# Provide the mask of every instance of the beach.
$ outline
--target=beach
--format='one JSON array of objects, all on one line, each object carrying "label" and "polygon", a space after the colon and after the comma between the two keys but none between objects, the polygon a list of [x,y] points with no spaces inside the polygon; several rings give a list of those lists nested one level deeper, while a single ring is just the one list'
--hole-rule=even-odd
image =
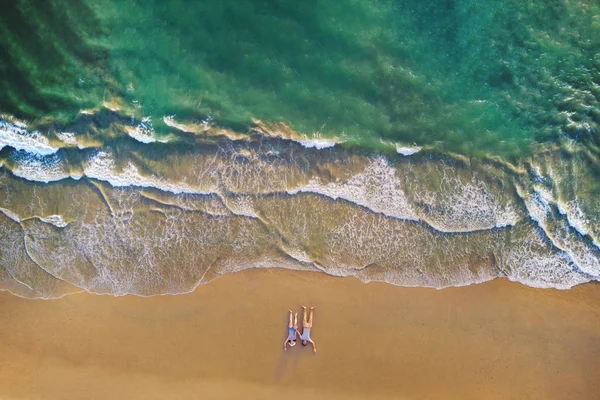
[{"label": "beach", "polygon": [[[174,296],[137,297],[131,296],[117,297],[80,293],[53,300],[27,300],[2,292],[0,299],[0,399],[234,399],[257,399],[283,397],[292,399],[596,399],[600,389],[600,284],[585,284],[566,291],[535,289],[502,279],[471,286],[439,290],[400,287],[382,283],[363,283],[353,278],[337,278],[315,273],[271,269],[251,270],[219,278],[197,288],[193,293]],[[299,345],[283,353],[288,308],[298,311],[301,324],[301,305],[316,306],[314,325],[311,334],[318,347],[317,355]]]},{"label": "beach", "polygon": [[[401,399],[539,399],[600,400],[600,1],[543,2],[503,1],[420,2],[367,0],[311,1],[204,0],[200,2],[143,0],[6,1],[0,15],[0,354],[0,400],[143,399]],[[302,306],[317,307],[311,333],[319,352],[298,345],[284,353],[289,308],[301,314]]]}]

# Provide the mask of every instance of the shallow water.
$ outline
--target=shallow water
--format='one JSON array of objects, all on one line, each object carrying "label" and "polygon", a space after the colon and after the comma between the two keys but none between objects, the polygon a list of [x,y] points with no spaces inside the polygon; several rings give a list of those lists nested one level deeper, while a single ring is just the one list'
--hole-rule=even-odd
[{"label": "shallow water", "polygon": [[473,284],[502,276],[535,287],[567,288],[600,278],[600,105],[600,6],[591,1],[559,1],[534,4],[459,1],[420,5],[399,1],[281,1],[159,2],[99,1],[82,2],[14,2],[0,18],[0,86],[4,95],[0,99],[0,287],[21,296],[47,298],[81,290],[100,293],[149,295],[185,292],[219,275],[247,268],[278,267],[308,270],[410,286],[444,287]]}]

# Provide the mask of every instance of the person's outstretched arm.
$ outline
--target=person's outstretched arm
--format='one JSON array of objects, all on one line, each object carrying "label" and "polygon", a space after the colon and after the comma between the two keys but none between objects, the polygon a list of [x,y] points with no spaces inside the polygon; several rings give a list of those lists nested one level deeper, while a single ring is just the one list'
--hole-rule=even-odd
[{"label": "person's outstretched arm", "polygon": [[287,338],[284,342],[284,347],[283,345],[284,351],[287,351],[287,343],[288,341]]},{"label": "person's outstretched arm", "polygon": [[310,340],[310,342],[313,348],[313,353],[317,354],[315,353],[317,353],[317,349],[315,344],[314,341]]}]

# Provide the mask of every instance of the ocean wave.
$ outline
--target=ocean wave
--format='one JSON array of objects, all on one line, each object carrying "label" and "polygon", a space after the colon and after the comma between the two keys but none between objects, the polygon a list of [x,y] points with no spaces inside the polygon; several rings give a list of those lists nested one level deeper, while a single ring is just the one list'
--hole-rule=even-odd
[{"label": "ocean wave", "polygon": [[417,153],[422,150],[422,148],[418,146],[406,146],[396,145],[396,151],[397,153],[405,156],[409,156]]},{"label": "ocean wave", "polygon": [[62,180],[68,178],[72,178],[76,180],[81,178],[82,174],[72,173],[68,168],[62,156],[58,153],[44,156],[36,154],[26,153],[22,151],[12,152],[11,160],[13,165],[11,169],[14,175],[30,181],[48,183]]},{"label": "ocean wave", "polygon": [[[546,176],[550,168],[545,163],[506,169],[500,164],[473,162],[434,154],[418,157],[355,154],[341,146],[322,152],[305,148],[292,139],[256,138],[242,141],[217,140],[211,151],[165,147],[164,156],[160,145],[141,146],[124,139],[118,151],[105,146],[100,150],[62,150],[45,156],[14,150],[4,152],[4,168],[14,173],[1,176],[0,212],[20,226],[15,227],[25,239],[27,256],[56,279],[94,293],[149,295],[186,292],[217,275],[248,268],[262,268],[277,265],[300,270],[320,271],[335,276],[353,276],[363,281],[381,281],[403,286],[424,286],[438,288],[468,285],[502,277],[536,287],[566,289],[581,283],[600,279],[600,253],[594,239],[594,217],[589,200],[578,198],[579,192],[559,191],[569,180]],[[55,209],[52,205],[63,184],[70,206]],[[35,282],[22,268],[16,280],[35,290]],[[18,178],[49,184],[43,185],[17,184]],[[56,135],[63,142],[72,146],[77,138]],[[18,204],[8,197],[14,193],[30,204]],[[84,176],[92,181],[62,183],[67,177],[76,180]],[[49,287],[43,293],[54,293]]]},{"label": "ocean wave", "polygon": [[294,140],[299,143],[304,147],[307,148],[311,148],[322,149],[334,147],[336,144],[336,142],[331,140],[321,139],[309,139],[305,140]]},{"label": "ocean wave", "polygon": [[[298,193],[314,193],[336,199],[340,198],[390,217],[413,221],[421,221],[441,232],[468,232],[513,226],[520,218],[517,207],[509,201],[504,204],[489,191],[483,181],[472,178],[470,182],[465,183],[450,174],[443,177],[444,186],[437,186],[434,190],[415,187],[415,181],[405,182],[398,176],[402,174],[385,159],[381,157],[373,160],[359,173],[346,180],[323,182],[318,178],[311,179],[309,183],[287,191],[291,195]],[[419,207],[415,206],[415,199],[420,203]],[[408,192],[413,199],[409,199]]]},{"label": "ocean wave", "polygon": [[344,140],[337,137],[331,137],[323,138],[321,132],[315,132],[309,137],[308,135],[299,133],[294,130],[289,126],[283,123],[268,124],[254,118],[252,121],[254,125],[253,132],[269,138],[275,138],[292,141],[298,143],[306,148],[314,148],[319,150],[324,149],[331,148],[339,144],[344,142]]},{"label": "ocean wave", "polygon": [[566,219],[557,218],[560,212],[552,213],[552,207],[556,207],[558,212],[557,202],[552,198],[552,194],[547,189],[537,186],[532,193],[524,193],[523,188],[519,188],[519,193],[523,199],[528,211],[530,218],[535,221],[555,248],[559,249],[574,265],[576,268],[594,279],[600,279],[600,252],[597,246],[592,247],[583,240],[574,235],[574,231],[580,234]]},{"label": "ocean wave", "polygon": [[409,220],[418,221],[419,217],[414,211],[396,177],[396,171],[385,159],[380,157],[373,160],[367,165],[363,172],[354,175],[345,181],[323,182],[318,178],[314,178],[306,185],[287,191],[290,195],[302,192],[319,194],[335,199],[340,198],[388,216]]},{"label": "ocean wave", "polygon": [[68,224],[67,222],[63,220],[62,216],[58,215],[50,215],[43,217],[39,217],[40,220],[46,223],[53,225],[57,227],[62,228],[66,227]]},{"label": "ocean wave", "polygon": [[2,119],[0,119],[0,149],[7,146],[11,147],[17,150],[22,150],[32,154],[43,155],[50,155],[56,153],[60,148],[52,146],[47,138],[37,131],[29,131],[24,123],[16,122],[12,123]]},{"label": "ocean wave", "polygon": [[166,125],[170,127],[186,133],[202,133],[207,131],[211,128],[212,119],[210,116],[201,121],[199,124],[185,123],[181,123],[176,121],[175,116],[172,115],[163,117],[163,121]]},{"label": "ocean wave", "polygon": [[[472,177],[466,181],[456,176],[451,167],[438,166],[441,181],[437,186],[423,185],[420,175],[426,171],[408,174],[413,167],[409,164],[394,166],[384,157],[373,157],[358,171],[344,178],[332,179],[315,175],[291,185],[287,183],[285,175],[291,174],[285,164],[264,175],[268,168],[273,168],[274,164],[267,164],[256,154],[244,153],[243,149],[228,150],[227,159],[239,154],[258,164],[251,166],[247,163],[227,164],[226,159],[192,168],[187,176],[174,179],[151,172],[142,173],[132,160],[118,163],[109,149],[92,152],[76,172],[70,171],[60,154],[43,157],[16,152],[13,157],[12,170],[15,175],[28,180],[47,183],[68,178],[79,179],[83,176],[110,183],[113,187],[130,187],[151,188],[175,194],[219,194],[218,184],[219,180],[231,194],[223,200],[234,214],[257,217],[246,193],[278,194],[282,190],[289,195],[300,193],[313,193],[333,199],[342,199],[390,217],[423,222],[440,232],[467,232],[512,226],[521,218],[514,204],[507,200],[503,200],[499,192],[493,194],[483,180]],[[209,182],[198,182],[198,176],[205,176],[208,172],[212,177]],[[234,195],[240,182],[247,182],[240,188],[241,193]]]},{"label": "ocean wave", "polygon": [[130,162],[121,170],[117,170],[114,158],[108,153],[104,151],[97,151],[95,154],[89,157],[84,166],[84,172],[85,176],[110,183],[113,187],[145,187],[152,188],[177,194],[187,193],[188,194],[212,194],[209,192],[204,192],[196,189],[184,183],[172,183],[155,176],[145,176],[141,174],[136,166]]},{"label": "ocean wave", "polygon": [[[24,219],[35,218],[37,218],[41,221],[53,225],[57,227],[62,228],[66,227],[69,224],[63,220],[62,216],[58,215],[39,216],[35,215],[27,218]],[[13,211],[5,208],[0,207],[0,212],[13,221],[18,223],[23,222],[24,218],[19,215]]]},{"label": "ocean wave", "polygon": [[64,143],[68,145],[74,145],[74,146],[78,145],[78,143],[77,138],[75,134],[71,132],[56,132],[56,136]]},{"label": "ocean wave", "polygon": [[1,212],[7,217],[13,221],[18,223],[19,222],[21,221],[21,217],[16,213],[13,211],[12,210],[0,207],[0,212]]},{"label": "ocean wave", "polygon": [[138,125],[134,127],[128,126],[125,127],[127,134],[132,138],[138,141],[145,144],[153,143],[158,141],[164,143],[168,142],[168,139],[156,139],[156,133],[152,124],[152,121],[150,117],[144,117]]}]

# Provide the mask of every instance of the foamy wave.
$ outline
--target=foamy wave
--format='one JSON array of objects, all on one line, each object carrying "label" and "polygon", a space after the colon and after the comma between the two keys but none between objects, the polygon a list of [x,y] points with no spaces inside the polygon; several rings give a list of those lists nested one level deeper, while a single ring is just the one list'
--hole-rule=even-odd
[{"label": "foamy wave", "polygon": [[99,142],[93,143],[95,142],[87,143],[83,142],[83,143],[79,141],[76,134],[71,132],[56,132],[57,138],[67,145],[71,146],[75,146],[81,150],[88,148],[94,147],[98,147],[101,145]]},{"label": "foamy wave", "polygon": [[[286,127],[287,131],[283,132],[278,130],[273,130],[266,128],[266,125],[259,121],[253,120],[258,126],[253,133],[267,137],[288,140],[298,143],[306,148],[324,149],[333,147],[340,142],[338,141],[316,137],[310,139],[304,135],[300,135],[294,132],[289,128]],[[201,134],[202,133],[224,136],[232,140],[248,139],[247,135],[241,135],[235,132],[216,128],[213,124],[213,118],[209,116],[197,123],[186,123],[176,121],[175,116],[165,116],[162,121],[168,126],[185,133]]]},{"label": "foamy wave", "polygon": [[70,132],[57,132],[56,134],[59,139],[66,144],[72,145],[76,145],[78,144],[77,139],[75,134]]},{"label": "foamy wave", "polygon": [[245,134],[226,129],[220,128],[213,124],[213,120],[211,116],[209,116],[198,122],[179,122],[175,120],[175,116],[163,116],[163,122],[168,126],[184,133],[197,134],[204,134],[216,137],[225,137],[231,141],[247,140],[249,136]]},{"label": "foamy wave", "polygon": [[156,142],[156,139],[154,138],[155,132],[153,127],[152,122],[150,117],[144,117],[140,123],[135,127],[127,127],[127,132],[129,136],[138,141],[146,144]]},{"label": "foamy wave", "polygon": [[306,185],[287,192],[291,195],[301,192],[307,192],[319,194],[335,199],[340,198],[391,217],[416,221],[420,220],[409,203],[395,175],[395,169],[389,166],[386,160],[382,158],[376,158],[368,165],[363,172],[355,175],[346,181],[329,182],[324,185],[319,178],[314,178]]},{"label": "foamy wave", "polygon": [[69,224],[65,221],[64,221],[60,215],[49,215],[51,216],[42,217],[38,218],[43,222],[51,224],[57,227],[62,228],[66,227]]},{"label": "foamy wave", "polygon": [[227,208],[235,215],[244,216],[252,218],[259,218],[255,211],[253,207],[252,200],[250,196],[238,195],[233,195],[222,198]]},{"label": "foamy wave", "polygon": [[46,137],[36,131],[30,132],[23,123],[11,123],[4,120],[0,119],[0,150],[4,147],[9,146],[15,149],[20,150],[39,155],[49,155],[55,153],[60,149],[51,145]]},{"label": "foamy wave", "polygon": [[406,156],[412,155],[417,153],[422,150],[422,148],[418,146],[404,146],[396,145],[396,152],[399,154]]},{"label": "foamy wave", "polygon": [[590,277],[578,271],[578,267],[567,253],[562,251],[554,252],[544,241],[542,230],[524,235],[521,243],[513,243],[503,248],[503,255],[499,263],[499,267],[504,270],[509,280],[519,282],[528,286],[539,288],[545,288],[568,289],[574,286],[590,281]]},{"label": "foamy wave", "polygon": [[413,200],[419,207],[419,214],[420,218],[439,231],[448,232],[466,232],[514,226],[520,218],[518,207],[510,196],[506,196],[498,188],[494,189],[494,182],[487,182],[474,174],[462,174],[446,164],[442,164],[432,172],[431,182],[411,182],[410,187]]},{"label": "foamy wave", "polygon": [[552,288],[562,290],[566,290],[583,283],[589,282],[590,278],[575,271],[575,267],[570,261],[569,257],[564,254],[557,256],[540,257],[538,254],[535,258],[520,257],[518,268],[507,275],[508,279],[514,282],[518,282],[530,287],[539,288]]},{"label": "foamy wave", "polygon": [[588,222],[585,215],[581,209],[577,200],[577,199],[571,201],[566,204],[562,204],[558,203],[557,205],[560,213],[565,215],[570,225],[575,229],[582,235],[586,235],[589,233],[589,229],[587,228]]},{"label": "foamy wave", "polygon": [[337,138],[333,138],[325,139],[321,137],[321,132],[314,132],[311,138],[304,134],[298,133],[286,124],[281,122],[272,124],[265,123],[256,119],[251,119],[255,125],[253,132],[266,137],[275,138],[286,140],[290,140],[299,144],[306,148],[311,148],[322,149],[334,147],[337,144],[343,142],[343,139]]},{"label": "foamy wave", "polygon": [[42,156],[34,154],[29,154],[22,152],[16,152],[12,157],[14,164],[12,171],[15,176],[31,181],[47,183],[57,181],[68,178],[79,179],[82,175],[75,175],[70,173],[62,157],[58,154],[54,154],[47,156]]},{"label": "foamy wave", "polygon": [[537,222],[539,226],[545,233],[554,246],[568,256],[575,266],[584,273],[596,279],[600,279],[600,253],[597,247],[589,246],[584,242],[575,237],[569,230],[569,228],[575,229],[569,221],[565,221],[560,218],[552,218],[550,204],[558,204],[552,198],[551,193],[547,190],[540,187],[536,187],[533,194],[523,193],[523,189],[519,189],[519,193],[523,199],[525,204],[532,219]]},{"label": "foamy wave", "polygon": [[483,283],[498,278],[498,274],[492,272],[488,270],[479,270],[473,271],[467,267],[453,272],[452,276],[448,277],[441,282],[439,278],[420,275],[417,278],[413,272],[399,269],[388,269],[384,271],[380,271],[376,274],[370,274],[368,269],[359,270],[354,276],[362,282],[366,283],[371,282],[381,282],[404,287],[425,287],[439,290],[452,287],[460,287]]},{"label": "foamy wave", "polygon": [[140,174],[138,168],[130,162],[127,165],[123,170],[117,172],[115,162],[111,155],[103,151],[99,151],[88,160],[84,168],[84,174],[88,177],[107,182],[116,187],[131,187],[133,186],[154,188],[163,191],[167,191],[176,194],[180,194],[184,193],[191,194],[208,194],[210,193],[200,191],[184,183],[180,182],[175,184],[154,176],[144,176]]},{"label": "foamy wave", "polygon": [[467,232],[512,226],[519,220],[519,215],[513,203],[503,204],[488,192],[483,182],[475,180],[469,184],[463,184],[457,178],[444,177],[445,182],[453,182],[445,193],[432,192],[424,190],[411,194],[427,207],[428,213],[417,210],[409,200],[403,188],[404,184],[397,174],[397,169],[389,165],[388,161],[383,158],[375,158],[361,173],[354,175],[350,179],[324,183],[318,178],[313,178],[305,185],[286,192],[291,195],[302,192],[319,194],[334,199],[343,199],[386,216],[406,220],[421,221],[441,232]]},{"label": "foamy wave", "polygon": [[322,139],[313,139],[311,140],[294,140],[299,143],[304,147],[307,148],[311,148],[322,149],[334,147],[337,143],[334,141]]},{"label": "foamy wave", "polygon": [[[238,261],[223,261],[216,272],[220,275],[223,275],[235,273],[251,269],[265,269],[278,268],[296,271],[307,271],[316,272],[317,269],[306,266],[294,259],[286,260],[279,260],[264,259],[243,264]],[[198,284],[205,283],[201,281]]]},{"label": "foamy wave", "polygon": [[21,219],[19,215],[11,210],[4,208],[0,207],[0,212],[1,212],[7,217],[17,223],[21,221]]},{"label": "foamy wave", "polygon": [[535,221],[543,228],[542,224],[543,224],[547,217],[550,212],[550,208],[547,196],[545,192],[537,190],[531,194],[527,193],[521,188],[517,185],[518,192],[520,196],[523,200],[528,211],[529,216]]},{"label": "foamy wave", "polygon": [[209,116],[204,119],[198,124],[190,124],[180,123],[175,120],[175,116],[163,116],[163,122],[168,126],[186,133],[201,133],[206,131],[210,129],[212,124],[213,119]]}]

